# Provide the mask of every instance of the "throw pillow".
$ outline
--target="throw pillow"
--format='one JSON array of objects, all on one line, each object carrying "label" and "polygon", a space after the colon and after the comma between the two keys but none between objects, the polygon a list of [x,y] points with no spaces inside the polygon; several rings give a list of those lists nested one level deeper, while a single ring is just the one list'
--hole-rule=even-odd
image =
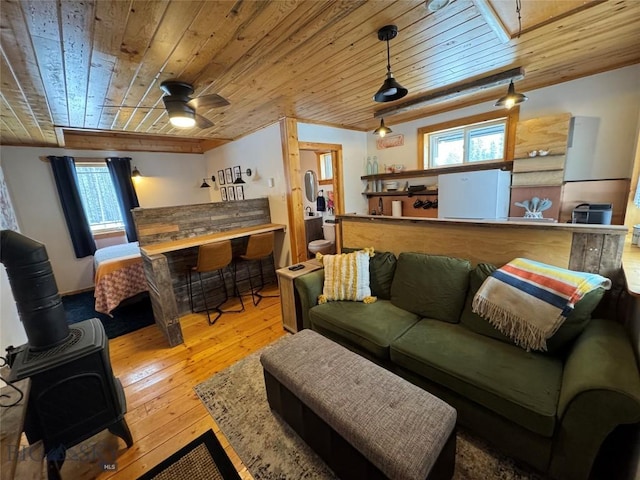
[{"label": "throw pillow", "polygon": [[[371,295],[386,300],[391,299],[391,287],[396,267],[397,261],[395,255],[391,252],[375,252],[374,256],[370,258],[369,263],[370,281]],[[342,253],[350,253],[363,249],[346,248],[342,247]]]},{"label": "throw pillow", "polygon": [[[583,331],[591,319],[591,315],[601,300],[605,292],[604,288],[598,288],[586,294],[580,301],[576,303],[572,311],[555,334],[547,340],[547,350],[540,353],[558,354],[563,352]],[[461,317],[461,323],[467,328],[481,335],[491,337],[506,343],[514,344],[513,340],[499,331],[486,320],[472,311],[472,302],[473,298],[485,279],[491,275],[498,267],[490,264],[480,263],[470,273],[469,289]]]},{"label": "throw pillow", "polygon": [[317,254],[316,258],[324,264],[324,281],[323,292],[318,299],[318,303],[322,304],[328,301],[361,301],[365,303],[373,303],[377,298],[371,295],[369,276],[369,258],[375,254],[372,247],[363,250],[345,254],[329,255]]},{"label": "throw pillow", "polygon": [[469,281],[470,261],[463,259],[419,253],[408,253],[404,252],[399,255],[391,290],[391,301],[393,305],[421,316],[453,323],[459,322],[460,313],[463,307]]}]

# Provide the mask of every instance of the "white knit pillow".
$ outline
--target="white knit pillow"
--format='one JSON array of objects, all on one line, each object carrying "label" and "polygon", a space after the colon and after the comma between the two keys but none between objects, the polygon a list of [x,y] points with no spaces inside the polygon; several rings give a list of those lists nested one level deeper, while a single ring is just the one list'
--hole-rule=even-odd
[{"label": "white knit pillow", "polygon": [[322,304],[328,301],[361,301],[365,303],[371,303],[376,301],[376,297],[371,296],[369,273],[369,258],[374,255],[372,248],[346,254],[330,255],[317,254],[317,258],[324,264],[324,282],[323,293],[318,299],[318,303]]}]

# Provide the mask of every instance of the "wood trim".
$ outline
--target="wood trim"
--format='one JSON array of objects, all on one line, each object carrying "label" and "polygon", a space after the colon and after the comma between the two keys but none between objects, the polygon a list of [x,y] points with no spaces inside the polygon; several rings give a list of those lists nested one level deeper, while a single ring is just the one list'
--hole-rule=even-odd
[{"label": "wood trim", "polygon": [[138,151],[180,153],[204,153],[203,140],[196,138],[188,138],[111,132],[99,131],[80,131],[64,129],[65,148],[72,149],[116,151]]},{"label": "wood trim", "polygon": [[297,131],[297,119],[286,117],[280,120],[280,126],[283,161],[287,191],[287,202],[289,226],[289,237],[292,263],[298,263],[307,260],[305,240],[305,230],[303,214],[304,206],[301,179],[300,150]]},{"label": "wood trim", "polygon": [[504,44],[509,42],[511,39],[510,33],[501,20],[499,16],[487,0],[473,0],[473,2],[481,16],[496,35],[499,41]]},{"label": "wood trim", "polygon": [[[418,138],[418,168],[425,168],[424,149],[424,135],[434,132],[473,124],[483,122],[496,120],[500,118],[506,118],[507,124],[504,155],[505,161],[509,161],[514,158],[516,135],[516,128],[519,118],[519,106],[506,111],[501,110],[486,112],[462,118],[439,123],[418,128],[417,132]],[[433,170],[428,168],[426,170]]]}]

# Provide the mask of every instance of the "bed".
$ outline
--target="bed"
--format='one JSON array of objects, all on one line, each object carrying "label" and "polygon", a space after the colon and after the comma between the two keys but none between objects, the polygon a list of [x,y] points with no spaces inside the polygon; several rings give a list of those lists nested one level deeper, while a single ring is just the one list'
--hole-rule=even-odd
[{"label": "bed", "polygon": [[148,290],[141,257],[138,242],[122,244],[106,247],[96,250],[94,257],[95,285],[95,311],[109,315],[122,301]]}]

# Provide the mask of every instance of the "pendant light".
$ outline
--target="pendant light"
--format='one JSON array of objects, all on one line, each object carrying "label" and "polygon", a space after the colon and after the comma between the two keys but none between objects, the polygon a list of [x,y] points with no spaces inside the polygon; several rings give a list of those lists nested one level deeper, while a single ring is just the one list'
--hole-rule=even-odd
[{"label": "pendant light", "polygon": [[395,79],[391,71],[390,60],[389,41],[397,36],[398,30],[397,25],[387,25],[378,30],[378,39],[387,43],[387,72],[385,81],[376,93],[373,98],[377,102],[387,102],[400,99],[407,95],[408,90],[400,85]]},{"label": "pendant light", "polygon": [[383,117],[382,119],[381,117],[380,126],[375,130],[374,130],[373,134],[377,135],[382,138],[386,135],[393,132],[392,131],[391,129],[385,126]]},{"label": "pendant light", "polygon": [[522,94],[515,92],[513,81],[512,79],[509,85],[507,94],[499,99],[495,104],[496,107],[505,107],[509,109],[516,105],[520,104],[529,99],[528,97]]}]

